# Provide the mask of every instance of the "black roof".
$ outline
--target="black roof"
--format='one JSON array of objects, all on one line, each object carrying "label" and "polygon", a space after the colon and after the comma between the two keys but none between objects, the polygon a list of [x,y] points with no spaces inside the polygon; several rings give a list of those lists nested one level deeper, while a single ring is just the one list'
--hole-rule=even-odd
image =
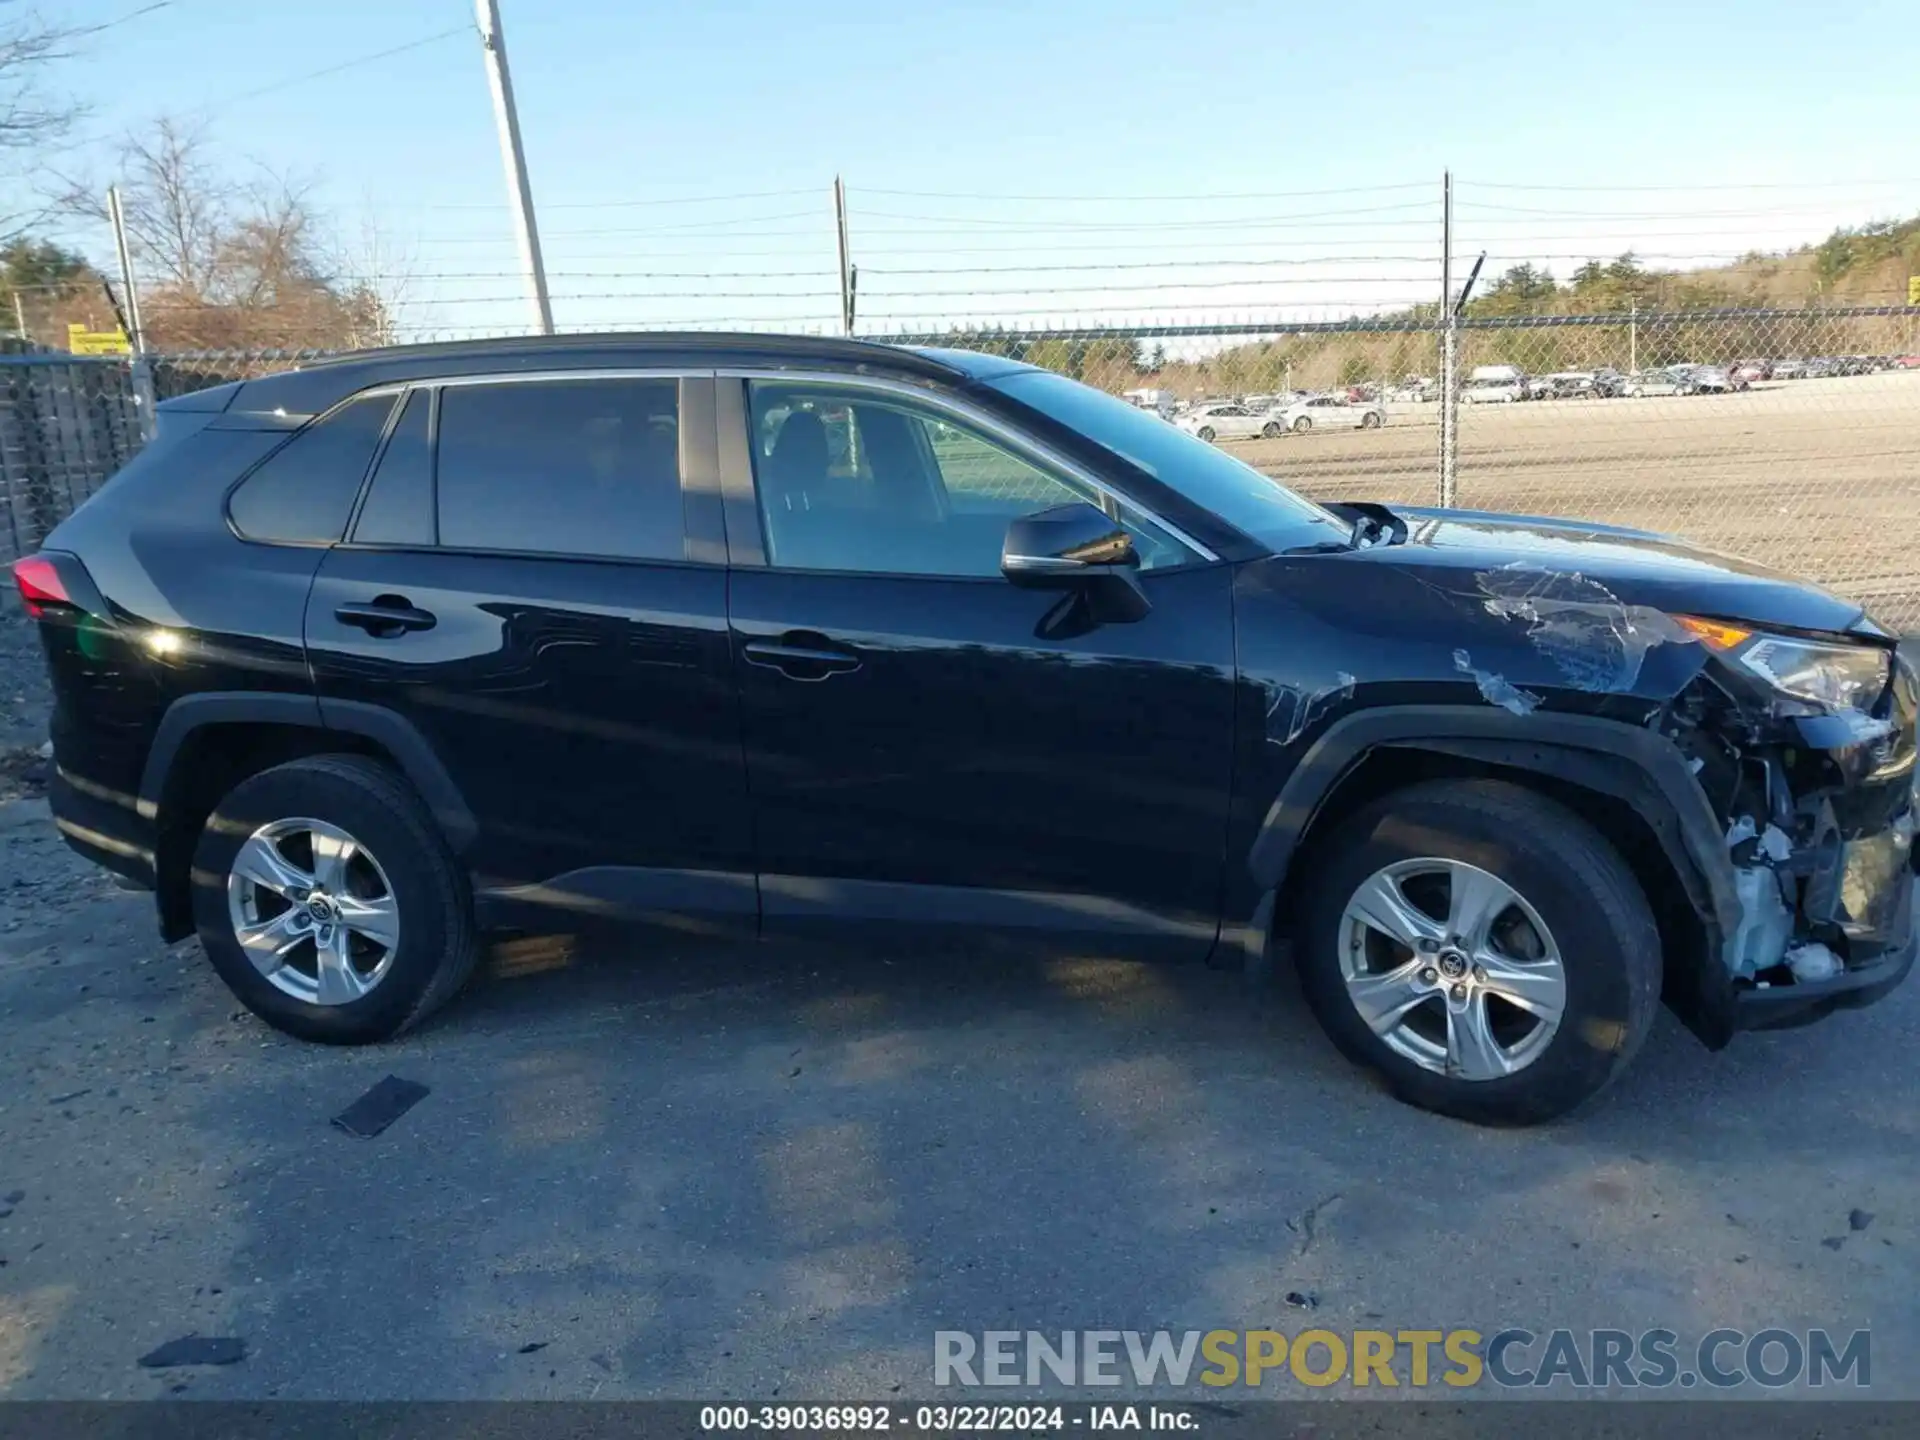
[{"label": "black roof", "polygon": [[[317,359],[290,370],[239,384],[223,407],[244,412],[280,411],[295,415],[317,414],[358,390],[382,382],[478,372],[573,368],[622,363],[650,365],[746,363],[902,375],[952,383],[985,378],[1028,367],[999,357],[966,351],[903,346],[848,338],[724,332],[638,332],[496,338],[389,347]],[[215,397],[209,394],[180,408],[208,408]]]}]

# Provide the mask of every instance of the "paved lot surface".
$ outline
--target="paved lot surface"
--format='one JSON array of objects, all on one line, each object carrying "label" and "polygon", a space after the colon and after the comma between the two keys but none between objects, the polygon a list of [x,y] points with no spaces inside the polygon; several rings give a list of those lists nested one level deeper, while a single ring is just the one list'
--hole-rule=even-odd
[{"label": "paved lot surface", "polygon": [[[336,1051],[283,1040],[240,1012],[190,944],[170,954],[153,939],[147,898],[118,891],[65,852],[34,799],[0,806],[0,1326],[0,1397],[825,1397],[925,1395],[936,1328],[1299,1327],[1305,1295],[1327,1325],[1672,1327],[1873,1326],[1876,1393],[1919,1395],[1920,987],[1812,1030],[1745,1039],[1717,1058],[1665,1023],[1625,1082],[1574,1122],[1531,1133],[1484,1132],[1401,1108],[1333,1055],[1282,976],[1264,993],[1235,976],[1091,962],[1038,970],[990,960],[854,957],[771,947],[677,954],[634,945],[521,945],[427,1031],[378,1050]],[[432,1094],[375,1140],[350,1139],[328,1119],[388,1072],[431,1086]],[[134,1361],[163,1341],[189,1334],[244,1337],[250,1355],[231,1368],[145,1372]]]},{"label": "paved lot surface", "polygon": [[[1881,619],[1907,632],[1920,631],[1920,565],[1915,564],[1914,537],[1920,534],[1920,371],[1783,383],[1734,395],[1462,406],[1457,501],[1463,507],[1591,518],[1678,534],[1821,581],[1870,605]],[[1392,406],[1389,423],[1378,431],[1328,431],[1231,445],[1228,449],[1306,493],[1325,499],[1367,498],[1402,503],[1435,504],[1438,405]]]}]

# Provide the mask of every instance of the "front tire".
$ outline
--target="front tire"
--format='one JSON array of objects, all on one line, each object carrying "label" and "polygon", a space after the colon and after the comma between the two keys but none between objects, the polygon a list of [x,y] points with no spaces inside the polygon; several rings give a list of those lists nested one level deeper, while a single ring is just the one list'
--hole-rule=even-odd
[{"label": "front tire", "polygon": [[1202,426],[1196,432],[1196,436],[1204,442],[1211,443],[1216,439],[1216,432],[1211,426]]},{"label": "front tire", "polygon": [[1343,823],[1320,853],[1306,886],[1298,963],[1304,993],[1329,1036],[1346,1057],[1379,1073],[1397,1097],[1418,1107],[1482,1124],[1533,1124],[1562,1116],[1597,1094],[1626,1067],[1652,1026],[1662,983],[1659,933],[1638,882],[1611,844],[1570,810],[1524,787],[1495,781],[1431,782],[1390,794]]},{"label": "front tire", "polygon": [[1263,427],[1261,432],[1262,438],[1273,439],[1280,437],[1284,432],[1283,426],[1277,421],[1269,421]]},{"label": "front tire", "polygon": [[266,1023],[298,1038],[336,1044],[362,1044],[391,1038],[419,1022],[455,994],[471,974],[478,954],[468,885],[430,813],[405,781],[386,766],[360,756],[324,755],[283,764],[249,778],[224,797],[208,820],[194,854],[193,909],[197,931],[211,963],[237,997]]},{"label": "front tire", "polygon": [[1382,418],[1379,413],[1370,411],[1363,415],[1360,428],[1365,429],[1379,428],[1382,423]]}]

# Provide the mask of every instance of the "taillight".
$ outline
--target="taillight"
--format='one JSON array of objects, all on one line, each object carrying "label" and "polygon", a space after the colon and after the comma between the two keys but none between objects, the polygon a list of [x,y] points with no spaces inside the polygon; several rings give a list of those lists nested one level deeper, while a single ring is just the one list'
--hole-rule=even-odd
[{"label": "taillight", "polygon": [[74,602],[52,561],[36,554],[16,561],[13,568],[15,582],[29,615],[39,619],[48,605],[72,606]]}]

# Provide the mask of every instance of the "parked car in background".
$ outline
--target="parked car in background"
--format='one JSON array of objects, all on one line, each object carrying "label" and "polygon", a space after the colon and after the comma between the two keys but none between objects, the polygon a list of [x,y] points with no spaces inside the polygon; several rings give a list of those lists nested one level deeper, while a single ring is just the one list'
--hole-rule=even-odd
[{"label": "parked car in background", "polygon": [[[1920,680],[1855,601],[1676,539],[1604,525],[1374,504],[1320,505],[1106,393],[998,356],[817,338],[663,334],[548,337],[370,351],[162,401],[155,440],[12,568],[52,679],[50,810],[69,846],[154,897],[164,940],[192,937],[241,1004],[284,1033],[342,1045],[385,1041],[458,994],[496,931],[577,931],[583,914],[716,939],[874,936],[895,952],[993,941],[1042,962],[1084,957],[1264,967],[1283,945],[1305,1000],[1339,1049],[1415,1105],[1485,1123],[1543,1122],[1592,1098],[1632,1062],[1666,1002],[1706,1045],[1876,1002],[1912,969],[1912,769]],[[1787,1103],[1804,1077],[1781,1042],[1722,1087]],[[1311,1113],[1341,1124],[1316,1082]]]},{"label": "parked car in background", "polygon": [[1276,437],[1283,433],[1285,427],[1267,411],[1254,409],[1240,401],[1211,403],[1197,406],[1178,417],[1174,422],[1181,429],[1204,441],[1251,438],[1261,436]]},{"label": "parked car in background", "polygon": [[1122,398],[1139,408],[1153,412],[1164,418],[1171,418],[1175,411],[1176,397],[1168,390],[1152,388],[1139,388],[1123,392]]},{"label": "parked car in background", "polygon": [[1461,402],[1471,404],[1508,403],[1518,402],[1525,397],[1525,382],[1521,379],[1502,379],[1480,378],[1471,381],[1461,392]]},{"label": "parked car in background", "polygon": [[1669,369],[1660,368],[1651,370],[1634,372],[1627,377],[1626,395],[1631,398],[1670,396],[1680,393],[1679,380]]},{"label": "parked car in background", "polygon": [[1710,393],[1723,394],[1731,392],[1737,387],[1725,368],[1709,365],[1697,365],[1690,368],[1682,393],[1695,394]]},{"label": "parked car in background", "polygon": [[1592,388],[1594,396],[1602,398],[1616,398],[1626,395],[1628,388],[1628,380],[1626,375],[1611,367],[1602,367],[1594,372],[1592,379]]},{"label": "parked car in background", "polygon": [[1813,357],[1806,362],[1802,373],[1803,377],[1808,379],[1829,378],[1839,373],[1837,361],[1824,357]]},{"label": "parked car in background", "polygon": [[1777,381],[1803,378],[1806,373],[1806,361],[1797,357],[1774,360],[1770,367],[1770,378]]},{"label": "parked car in background", "polygon": [[1594,377],[1590,372],[1555,372],[1545,378],[1551,389],[1551,397],[1562,399],[1592,398],[1594,394]]},{"label": "parked car in background", "polygon": [[1920,355],[1904,355],[1896,357],[1892,360],[1891,368],[1905,370],[1920,369]]},{"label": "parked car in background", "polygon": [[1729,372],[1732,379],[1744,385],[1749,385],[1754,382],[1772,379],[1774,371],[1773,362],[1761,359],[1739,361]]},{"label": "parked car in background", "polygon": [[1532,400],[1552,398],[1555,394],[1554,382],[1548,377],[1529,377],[1522,381],[1522,398]]},{"label": "parked car in background", "polygon": [[1344,395],[1322,395],[1311,397],[1274,412],[1272,418],[1287,430],[1296,433],[1305,433],[1317,428],[1349,428],[1372,429],[1385,423],[1385,410],[1377,404],[1354,403]]}]

